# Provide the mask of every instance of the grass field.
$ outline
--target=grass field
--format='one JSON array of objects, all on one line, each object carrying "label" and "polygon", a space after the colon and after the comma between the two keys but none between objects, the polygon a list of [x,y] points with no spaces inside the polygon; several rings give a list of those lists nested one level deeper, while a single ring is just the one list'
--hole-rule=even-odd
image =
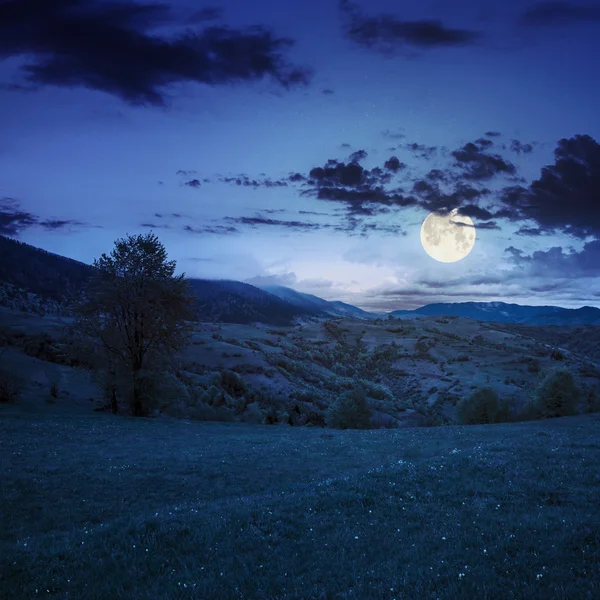
[{"label": "grass field", "polygon": [[501,425],[370,431],[350,431],[115,417],[106,414],[76,415],[24,414],[10,408],[0,413],[0,598],[149,599],[185,598],[230,599],[444,599],[457,598],[600,599],[600,415]]}]

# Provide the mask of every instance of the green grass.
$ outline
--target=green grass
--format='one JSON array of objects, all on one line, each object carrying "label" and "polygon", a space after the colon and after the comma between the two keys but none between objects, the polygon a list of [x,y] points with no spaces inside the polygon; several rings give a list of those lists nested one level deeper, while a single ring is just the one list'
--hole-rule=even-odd
[{"label": "green grass", "polygon": [[332,431],[324,429],[169,421],[93,415],[26,415],[13,409],[0,411],[0,598],[176,599],[434,599],[467,598],[600,599],[600,415],[501,425],[372,431]]}]

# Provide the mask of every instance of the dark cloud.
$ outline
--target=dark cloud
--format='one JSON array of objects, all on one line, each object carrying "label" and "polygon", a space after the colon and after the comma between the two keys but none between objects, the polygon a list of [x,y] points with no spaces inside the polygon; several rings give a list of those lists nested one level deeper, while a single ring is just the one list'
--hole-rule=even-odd
[{"label": "dark cloud", "polygon": [[516,230],[516,235],[524,236],[537,237],[545,234],[544,230],[540,228],[525,227],[521,227],[517,232]]},{"label": "dark cloud", "polygon": [[488,195],[490,191],[486,188],[476,188],[463,182],[457,183],[451,192],[446,192],[442,190],[437,182],[432,182],[426,179],[415,180],[412,191],[420,200],[419,204],[423,208],[431,212],[446,214],[456,208],[460,207],[466,202],[472,202]]},{"label": "dark cloud", "polygon": [[[258,179],[252,179],[248,176],[244,174],[241,174],[233,177],[219,177],[219,181],[223,183],[232,183],[238,186],[257,188],[263,187],[265,188],[284,187],[288,187],[288,182],[284,180],[273,180],[269,178]],[[290,181],[295,181],[296,174],[290,177]]]},{"label": "dark cloud", "polygon": [[[458,214],[469,217],[478,219],[484,221],[488,221],[495,217],[490,211],[484,208],[480,207],[476,205],[467,205],[465,206],[461,206],[458,210]],[[479,228],[482,225],[478,225]]]},{"label": "dark cloud", "polygon": [[600,145],[588,135],[577,135],[568,139],[564,138],[559,141],[554,153],[555,163],[542,168],[540,178],[532,182],[530,186],[511,186],[502,190],[501,199],[505,206],[504,216],[514,221],[521,220],[533,220],[538,227],[548,232],[559,231],[581,238],[600,235]]},{"label": "dark cloud", "polygon": [[428,20],[404,21],[390,14],[382,14],[372,17],[365,15],[357,4],[349,0],[340,0],[340,7],[344,16],[344,35],[359,46],[380,51],[386,54],[393,54],[399,51],[440,47],[459,47],[473,44],[482,36],[477,32],[464,29],[455,29],[445,26],[440,20]]},{"label": "dark cloud", "polygon": [[198,174],[196,170],[185,170],[181,169],[176,172],[177,175],[188,177]]},{"label": "dark cloud", "polygon": [[166,106],[168,85],[177,83],[192,82],[215,85],[254,81],[269,77],[284,88],[307,84],[310,78],[309,70],[291,65],[283,55],[294,43],[290,39],[277,37],[267,28],[256,26],[243,31],[223,26],[211,26],[199,31],[188,29],[178,35],[162,36],[155,31],[157,27],[171,27],[180,25],[171,13],[169,5],[164,3],[144,4],[118,0],[108,3],[99,3],[88,0],[6,0],[0,4],[0,58],[25,57],[30,61],[19,69],[26,84],[35,89],[49,85],[72,88],[81,87],[104,91],[134,105]]},{"label": "dark cloud", "polygon": [[48,220],[39,221],[39,226],[47,230],[55,230],[62,229],[73,226],[78,226],[85,225],[84,223],[76,220],[66,220],[50,219],[46,219]]},{"label": "dark cloud", "polygon": [[356,191],[365,191],[377,185],[388,183],[392,177],[390,173],[386,172],[379,168],[375,168],[370,170],[364,168],[356,162],[351,162],[347,164],[338,161],[334,159],[330,159],[323,167],[315,167],[309,172],[308,183],[319,188],[344,186],[343,187],[353,188]]},{"label": "dark cloud", "polygon": [[327,213],[324,213],[315,211],[299,210],[297,214],[305,215],[324,216],[331,216]]},{"label": "dark cloud", "polygon": [[205,234],[226,235],[230,234],[239,233],[239,232],[235,227],[231,226],[209,225],[211,226],[196,227],[188,225],[183,226],[183,231],[196,234]]},{"label": "dark cloud", "polygon": [[368,155],[368,153],[364,150],[357,150],[350,155],[350,162],[354,163],[358,163],[365,159]]},{"label": "dark cloud", "polygon": [[496,137],[501,136],[501,133],[497,131],[489,131],[485,133],[485,136],[490,137]]},{"label": "dark cloud", "polygon": [[240,224],[252,226],[274,226],[283,227],[299,231],[317,230],[329,226],[314,223],[292,220],[282,220],[259,217],[226,217],[225,220],[230,222],[234,222]]},{"label": "dark cloud", "polygon": [[478,230],[499,230],[502,228],[494,221],[488,221],[490,222],[485,222],[479,223],[474,227]]},{"label": "dark cloud", "polygon": [[423,144],[415,143],[406,143],[399,146],[411,152],[412,152],[415,157],[426,159],[430,159],[436,155],[439,149],[438,147],[434,146],[427,146]]},{"label": "dark cloud", "polygon": [[20,204],[17,200],[8,197],[0,198],[0,234],[13,237],[17,237],[21,232],[35,226],[52,231],[65,229],[75,226],[84,226],[88,224],[76,220],[70,219],[65,220],[57,219],[41,219],[32,213],[21,209]]},{"label": "dark cloud", "polygon": [[140,226],[141,227],[153,229],[168,229],[171,227],[167,224],[163,224],[147,223],[141,223]]},{"label": "dark cloud", "polygon": [[513,175],[517,172],[515,165],[496,154],[488,154],[485,147],[476,142],[471,142],[464,145],[462,148],[451,153],[455,160],[457,165],[462,169],[462,175],[467,179],[475,181],[484,181],[489,180],[500,174]]},{"label": "dark cloud", "polygon": [[402,169],[406,168],[406,164],[399,161],[399,159],[395,156],[391,156],[384,164],[384,168],[391,171],[395,173]]},{"label": "dark cloud", "polygon": [[525,154],[533,152],[533,145],[529,143],[524,144],[518,140],[514,139],[516,140],[511,140],[510,150],[518,154],[525,153]]},{"label": "dark cloud", "polygon": [[522,25],[539,27],[544,26],[563,26],[578,22],[600,22],[600,6],[596,5],[595,6],[563,1],[550,1],[538,3],[528,8],[521,17],[520,21]]},{"label": "dark cloud", "polygon": [[431,169],[424,177],[429,181],[436,181],[446,183],[448,183],[454,180],[456,178],[447,171],[443,171],[439,169]]},{"label": "dark cloud", "polygon": [[341,149],[346,149],[351,148],[351,144],[347,143],[342,143],[340,146]]},{"label": "dark cloud", "polygon": [[562,247],[554,247],[544,251],[535,251],[529,256],[511,246],[505,250],[510,255],[510,261],[518,267],[524,270],[524,275],[531,277],[539,276],[544,278],[553,277],[581,278],[586,277],[600,277],[600,238],[585,244],[581,251],[572,251],[567,253]]},{"label": "dark cloud", "polygon": [[324,95],[333,95],[336,93],[332,90],[327,88],[323,89],[322,88],[321,93]]},{"label": "dark cloud", "polygon": [[189,187],[196,188],[200,188],[201,186],[201,182],[197,179],[193,179],[184,183],[184,185]]},{"label": "dark cloud", "polygon": [[17,201],[11,198],[2,198],[0,201],[0,234],[8,236],[17,236],[21,231],[38,224],[38,218],[31,213],[21,210]]}]

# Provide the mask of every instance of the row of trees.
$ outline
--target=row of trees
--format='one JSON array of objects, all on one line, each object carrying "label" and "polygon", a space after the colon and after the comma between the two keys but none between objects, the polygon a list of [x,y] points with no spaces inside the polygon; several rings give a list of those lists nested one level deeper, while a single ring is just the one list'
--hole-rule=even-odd
[{"label": "row of trees", "polygon": [[460,401],[457,405],[457,421],[462,424],[485,424],[510,421],[554,418],[579,414],[580,401],[584,400],[584,411],[589,412],[600,412],[600,400],[595,389],[592,387],[585,391],[579,386],[572,372],[565,368],[558,368],[548,373],[541,382],[532,397],[521,407],[512,406],[506,399],[501,399],[493,388],[489,387],[480,388]]}]

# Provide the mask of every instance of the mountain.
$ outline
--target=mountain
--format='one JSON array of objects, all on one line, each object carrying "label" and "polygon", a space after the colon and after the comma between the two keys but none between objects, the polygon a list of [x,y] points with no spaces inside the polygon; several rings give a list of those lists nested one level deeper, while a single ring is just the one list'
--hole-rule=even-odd
[{"label": "mountain", "polygon": [[581,325],[600,324],[600,309],[592,307],[583,307],[579,309],[568,309],[561,307],[548,305],[544,306],[528,306],[498,302],[467,302],[463,303],[442,303],[430,304],[414,310],[399,310],[388,313],[394,316],[402,317],[431,316],[456,316],[486,322],[509,323],[516,323],[532,325]]},{"label": "mountain", "polygon": [[311,294],[303,293],[294,290],[285,286],[271,285],[259,286],[263,290],[297,307],[319,316],[348,317],[352,317],[362,319],[372,319],[375,315],[349,304],[339,301],[327,301]]},{"label": "mountain", "polygon": [[208,321],[245,324],[256,322],[280,326],[291,325],[299,317],[317,317],[320,312],[306,307],[297,306],[266,291],[242,282],[225,280],[188,279],[192,292],[199,298],[196,307],[200,321]]},{"label": "mountain", "polygon": [[[197,298],[196,307],[200,320],[243,324],[257,322],[278,326],[291,325],[301,319],[322,319],[334,316],[355,316],[361,318],[370,318],[369,313],[341,302],[328,302],[320,298],[282,287],[271,292],[240,281],[188,279],[192,291]],[[44,311],[58,313],[76,299],[94,270],[90,265],[58,255],[0,235],[0,305],[36,312]]]},{"label": "mountain", "polygon": [[4,236],[0,236],[0,282],[11,285],[18,289],[33,293],[41,298],[61,303],[67,303],[78,295],[84,284],[93,272],[93,267],[84,263],[61,256]]}]

